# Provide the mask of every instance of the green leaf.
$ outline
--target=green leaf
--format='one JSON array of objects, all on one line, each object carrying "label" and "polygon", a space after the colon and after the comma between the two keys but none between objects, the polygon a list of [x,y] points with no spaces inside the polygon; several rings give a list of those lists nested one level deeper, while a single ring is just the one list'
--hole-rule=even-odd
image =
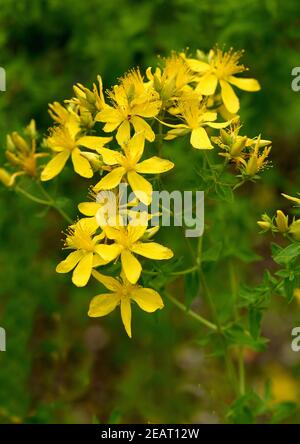
[{"label": "green leaf", "polygon": [[300,243],[293,243],[288,246],[288,247],[278,250],[273,253],[273,258],[276,263],[283,265],[285,265],[294,260],[300,255]]}]

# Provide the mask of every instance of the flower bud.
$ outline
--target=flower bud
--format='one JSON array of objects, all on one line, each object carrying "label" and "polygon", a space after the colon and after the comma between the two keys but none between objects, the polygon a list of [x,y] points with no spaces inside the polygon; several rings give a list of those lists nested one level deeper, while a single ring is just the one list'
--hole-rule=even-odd
[{"label": "flower bud", "polygon": [[13,176],[10,175],[5,169],[1,168],[0,169],[0,181],[7,187],[11,187],[13,184]]},{"label": "flower bud", "polygon": [[290,227],[289,232],[293,237],[296,241],[300,241],[300,218],[292,223]]},{"label": "flower bud", "polygon": [[285,233],[289,231],[288,220],[288,216],[284,215],[284,213],[280,210],[278,210],[276,214],[277,214],[276,219],[275,217],[276,225],[280,233]]}]

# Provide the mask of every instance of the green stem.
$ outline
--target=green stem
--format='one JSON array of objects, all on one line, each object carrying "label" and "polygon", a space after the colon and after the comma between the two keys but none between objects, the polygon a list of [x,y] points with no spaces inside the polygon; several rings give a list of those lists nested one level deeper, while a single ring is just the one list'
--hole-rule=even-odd
[{"label": "green stem", "polygon": [[[232,295],[233,299],[234,313],[235,320],[237,320],[238,316],[237,300],[238,296],[238,282],[233,261],[229,261],[229,272],[231,287]],[[245,377],[244,354],[244,349],[241,345],[238,349],[238,363],[239,395],[245,395]]]},{"label": "green stem", "polygon": [[244,352],[243,347],[239,347],[238,354],[238,359],[239,377],[239,389],[240,395],[244,395],[245,393],[245,375],[244,356]]},{"label": "green stem", "polygon": [[35,196],[24,190],[18,186],[15,186],[15,190],[23,195],[30,200],[31,200],[36,203],[40,203],[38,204],[49,206],[51,202],[43,200]]},{"label": "green stem", "polygon": [[214,331],[217,331],[218,329],[217,325],[214,324],[192,310],[186,308],[186,306],[178,301],[178,300],[169,294],[165,292],[166,297],[175,305],[187,314],[196,320],[210,329]]},{"label": "green stem", "polygon": [[202,260],[201,262],[203,240],[201,236],[198,242],[198,263],[200,282],[202,286],[204,295],[209,304],[213,319],[213,320],[217,327],[217,331],[219,335],[223,345],[224,357],[226,367],[230,382],[236,393],[237,391],[237,381],[233,364],[229,353],[226,339],[224,335],[223,328],[220,322],[216,307],[205,277],[202,267]]},{"label": "green stem", "polygon": [[55,208],[60,214],[69,224],[73,223],[72,219],[60,208],[57,206],[55,202],[42,186],[38,183],[44,195],[47,199],[47,200],[42,199],[33,195],[19,186],[15,186],[15,190],[26,197],[28,199],[38,204],[50,207]]},{"label": "green stem", "polygon": [[71,223],[72,225],[73,221],[64,210],[57,206],[57,205],[55,201],[48,193],[41,184],[42,183],[38,182],[39,187],[44,195],[48,200],[50,202],[50,206],[56,210],[70,225]]}]

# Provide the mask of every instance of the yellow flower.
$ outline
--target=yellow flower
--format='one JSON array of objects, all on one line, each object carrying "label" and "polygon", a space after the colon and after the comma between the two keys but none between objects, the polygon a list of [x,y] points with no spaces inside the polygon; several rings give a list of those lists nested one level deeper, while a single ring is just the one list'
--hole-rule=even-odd
[{"label": "yellow flower", "polygon": [[72,277],[72,281],[76,286],[81,287],[85,286],[89,280],[93,267],[94,267],[106,264],[107,262],[98,255],[99,242],[103,240],[106,235],[103,233],[94,235],[99,227],[95,220],[87,219],[80,219],[76,224],[70,226],[68,232],[65,243],[65,248],[75,250],[68,255],[66,259],[61,262],[57,265],[56,270],[59,273],[67,273],[74,269]]},{"label": "yellow flower", "polygon": [[[246,136],[241,136],[239,133],[241,126],[239,119],[234,119],[231,123],[230,127],[225,129],[220,129],[220,137],[213,137],[211,140],[226,152],[221,152],[218,154],[224,157],[235,163],[241,162],[247,155],[247,149],[255,145],[257,141],[257,138],[249,138]],[[260,139],[259,144],[261,148],[270,145],[272,141]]]},{"label": "yellow flower", "polygon": [[87,110],[93,115],[101,110],[105,107],[105,101],[103,93],[103,86],[102,79],[99,74],[97,77],[98,82],[98,86],[93,82],[93,88],[94,89],[90,90],[83,85],[79,83],[73,86],[73,89],[76,97],[70,100],[70,103],[73,103],[81,108],[85,108]]},{"label": "yellow flower", "polygon": [[[92,201],[87,202],[83,202],[78,205],[78,208],[81,213],[86,216],[92,218],[97,221],[99,226],[101,226],[100,220],[101,222],[104,216],[106,223],[101,225],[108,225],[113,226],[118,225],[122,225],[122,220],[123,216],[130,215],[131,213],[130,207],[138,205],[138,200],[134,199],[127,203],[122,203],[121,198],[121,193],[117,193],[115,190],[111,191],[104,190],[98,193],[90,192],[91,198],[92,196]],[[97,218],[99,211],[101,217]],[[101,210],[106,211],[106,213],[101,212]]]},{"label": "yellow flower", "polygon": [[95,185],[94,191],[113,189],[121,182],[122,178],[126,175],[129,184],[139,200],[147,205],[151,203],[152,185],[139,174],[158,174],[171,170],[174,165],[171,161],[154,156],[143,161],[139,162],[143,154],[145,140],[142,132],[133,136],[123,147],[124,154],[117,151],[104,148],[100,148],[97,150],[102,156],[104,164],[114,168]]},{"label": "yellow flower", "polygon": [[70,111],[58,102],[54,102],[54,103],[48,105],[49,109],[48,108],[48,112],[51,118],[57,123],[61,125],[65,125],[70,117]]},{"label": "yellow flower", "polygon": [[7,145],[6,156],[11,165],[19,170],[19,175],[24,174],[28,175],[32,177],[36,177],[37,173],[37,159],[43,157],[47,155],[46,153],[36,153],[36,138],[37,134],[36,132],[35,121],[31,120],[25,131],[30,137],[29,142],[18,133],[14,132],[7,136]]},{"label": "yellow flower", "polygon": [[146,75],[154,89],[158,92],[163,103],[163,107],[168,106],[168,102],[180,98],[185,91],[189,91],[192,89],[189,85],[194,79],[194,75],[186,62],[184,54],[177,55],[174,51],[169,58],[165,58],[163,69],[161,69],[158,66],[153,74],[150,66],[147,70]]},{"label": "yellow flower", "polygon": [[158,93],[149,85],[145,84],[139,70],[137,69],[130,72],[122,78],[119,85],[114,86],[113,90],[109,92],[109,98],[111,99],[113,106],[106,105],[96,116],[96,120],[105,123],[103,130],[106,132],[112,132],[118,128],[116,136],[118,143],[121,145],[129,140],[130,136],[130,125],[132,125],[136,133],[143,131],[146,139],[151,142],[155,140],[155,134],[148,123],[143,118],[152,118],[157,115],[161,107],[161,102]]},{"label": "yellow flower", "polygon": [[133,285],[123,276],[118,279],[101,274],[94,270],[92,275],[107,288],[112,293],[105,293],[94,297],[90,304],[88,315],[91,317],[100,317],[105,316],[110,313],[120,304],[121,316],[127,335],[131,338],[131,302],[134,301],[143,310],[149,313],[155,312],[155,311],[164,307],[163,301],[158,293],[154,290],[150,288],[144,288],[139,285]]},{"label": "yellow flower", "polygon": [[282,196],[291,201],[296,203],[300,205],[300,198],[290,196],[283,193],[282,192]]},{"label": "yellow flower", "polygon": [[167,133],[164,140],[171,140],[179,136],[189,133],[191,133],[190,142],[193,147],[199,149],[212,149],[213,147],[204,126],[208,126],[214,128],[223,128],[229,125],[231,122],[224,122],[220,123],[215,121],[217,118],[217,113],[208,111],[204,104],[199,104],[199,100],[194,99],[185,99],[179,103],[179,107],[180,113],[178,117],[182,119],[185,123],[173,124],[164,123],[166,126],[174,128]]},{"label": "yellow flower", "polygon": [[269,147],[265,147],[261,153],[260,151],[261,147],[260,142],[260,137],[258,137],[252,150],[249,154],[249,158],[247,160],[241,159],[241,167],[242,175],[248,177],[255,177],[257,173],[263,169],[268,163],[267,159],[269,154],[271,150],[271,146]]},{"label": "yellow flower", "polygon": [[46,181],[51,180],[61,172],[70,156],[71,157],[75,172],[85,178],[91,178],[93,175],[93,170],[89,161],[79,147],[82,146],[92,150],[102,147],[112,139],[107,137],[87,136],[81,136],[80,132],[81,132],[78,118],[74,115],[70,115],[64,126],[57,126],[52,129],[52,133],[47,139],[47,145],[56,154],[45,167],[41,175],[41,180]]},{"label": "yellow flower", "polygon": [[173,257],[173,252],[168,248],[154,242],[143,242],[143,237],[147,229],[146,218],[142,218],[138,226],[129,224],[127,227],[116,227],[104,226],[103,229],[107,238],[114,242],[111,244],[102,244],[97,247],[97,251],[104,260],[109,262],[121,256],[122,268],[127,279],[132,283],[136,283],[141,275],[142,268],[140,263],[134,254],[140,255],[147,258],[157,260],[166,260]]},{"label": "yellow flower", "polygon": [[204,95],[211,95],[215,93],[218,84],[220,84],[221,90],[221,96],[224,104],[229,112],[235,114],[240,108],[239,100],[234,91],[231,84],[245,91],[256,91],[260,90],[260,86],[256,79],[250,78],[243,78],[237,77],[234,75],[248,70],[244,65],[239,65],[239,61],[244,51],[233,51],[231,48],[228,52],[224,52],[218,48],[215,50],[211,50],[208,56],[208,63],[201,60],[193,59],[187,59],[187,62],[192,70],[200,75],[196,89],[198,91]]}]

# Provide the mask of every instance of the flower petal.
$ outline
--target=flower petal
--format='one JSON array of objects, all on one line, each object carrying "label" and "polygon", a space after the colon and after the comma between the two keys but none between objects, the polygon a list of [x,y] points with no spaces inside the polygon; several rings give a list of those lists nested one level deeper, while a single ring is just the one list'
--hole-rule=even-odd
[{"label": "flower petal", "polygon": [[121,255],[122,268],[126,277],[130,283],[135,284],[138,280],[141,274],[142,268],[140,263],[130,251],[126,249],[123,249]]},{"label": "flower petal", "polygon": [[95,202],[83,202],[78,205],[79,212],[80,211],[83,215],[88,216],[95,216],[97,212],[101,206],[99,203]]},{"label": "flower petal", "polygon": [[162,173],[168,171],[174,167],[174,163],[166,159],[163,159],[156,156],[155,156],[143,161],[136,165],[136,171],[140,173],[147,174],[155,174]]},{"label": "flower petal", "polygon": [[73,269],[77,264],[82,257],[84,253],[80,250],[78,250],[71,252],[66,258],[66,259],[62,261],[57,265],[56,270],[57,273],[67,273]]},{"label": "flower petal", "polygon": [[186,62],[192,71],[199,72],[203,72],[207,71],[211,69],[211,67],[208,63],[195,59],[191,58],[187,58],[186,61]]},{"label": "flower petal", "polygon": [[145,179],[134,171],[129,171],[127,174],[127,178],[130,185],[135,194],[140,201],[148,206],[151,202],[152,198],[152,185]]},{"label": "flower petal", "polygon": [[92,273],[93,277],[99,281],[101,283],[109,290],[116,292],[122,289],[122,286],[118,280],[110,276],[107,276],[102,274],[95,270],[93,270]]},{"label": "flower petal", "polygon": [[111,189],[115,188],[120,182],[122,178],[125,173],[125,168],[123,167],[117,167],[110,172],[106,175],[95,185],[94,190],[96,192],[102,189],[102,190]]},{"label": "flower petal", "polygon": [[76,147],[72,152],[72,161],[74,168],[75,172],[79,174],[81,176],[87,178],[91,178],[93,175],[93,171],[91,166],[89,162],[86,158],[82,156],[80,150]]},{"label": "flower petal", "polygon": [[144,151],[145,141],[145,136],[143,131],[135,134],[128,142],[124,149],[126,152],[127,157],[128,157],[134,162],[138,162],[142,156]]},{"label": "flower petal", "polygon": [[123,324],[125,328],[126,332],[130,338],[132,337],[131,328],[131,304],[129,299],[127,298],[122,298],[121,301],[121,316]]},{"label": "flower petal", "polygon": [[103,147],[103,145],[104,145],[112,140],[112,137],[108,137],[90,136],[84,136],[77,140],[77,145],[83,146],[90,149],[95,150],[96,150]]},{"label": "flower petal", "polygon": [[144,132],[144,136],[149,142],[153,142],[155,139],[155,134],[149,124],[144,120],[140,117],[136,116],[134,116],[131,118],[131,122],[135,130],[135,132]]},{"label": "flower petal", "polygon": [[210,95],[214,94],[217,86],[218,80],[218,79],[215,74],[208,73],[206,74],[205,74],[201,77],[200,78],[196,87],[195,91],[200,93],[204,95]]},{"label": "flower petal", "polygon": [[93,263],[93,254],[94,253],[90,252],[86,254],[85,254],[83,258],[80,260],[73,273],[72,280],[72,281],[76,286],[80,287],[84,287],[87,283],[88,282],[91,275]]},{"label": "flower petal", "polygon": [[165,260],[169,259],[173,257],[173,251],[168,248],[157,243],[153,242],[146,243],[138,242],[131,247],[131,251],[132,251],[137,254],[141,255],[147,258],[157,260]]},{"label": "flower petal", "polygon": [[199,128],[192,130],[191,135],[190,141],[192,146],[195,148],[200,149],[212,149],[213,147],[208,136],[206,131],[203,127],[199,127]]},{"label": "flower petal", "polygon": [[232,76],[228,77],[228,82],[243,90],[252,92],[257,91],[261,89],[259,82],[255,79],[251,78],[240,78]]},{"label": "flower petal", "polygon": [[224,80],[220,80],[221,90],[221,94],[223,102],[225,106],[230,113],[234,114],[238,111],[240,106],[239,104],[239,100],[230,84]]},{"label": "flower petal", "polygon": [[120,153],[117,151],[106,148],[100,148],[96,151],[102,156],[103,160],[106,165],[112,165],[121,164],[124,158],[124,156]]},{"label": "flower petal", "polygon": [[113,311],[120,302],[120,296],[116,293],[112,293],[106,294],[108,293],[104,294],[103,294],[96,296],[91,300],[88,313],[88,316],[93,317],[101,317],[106,315]]},{"label": "flower petal", "polygon": [[109,262],[117,258],[121,252],[121,248],[120,245],[116,244],[106,245],[108,244],[101,244],[95,246],[94,251],[102,257],[105,261],[109,261]]},{"label": "flower petal", "polygon": [[121,146],[129,140],[130,136],[130,124],[128,120],[126,118],[121,124],[118,129],[116,136],[117,141]]},{"label": "flower petal", "polygon": [[131,299],[135,301],[139,306],[141,309],[145,311],[150,313],[155,311],[158,309],[162,309],[164,306],[164,304],[161,297],[158,292],[150,288],[137,288],[132,291],[130,295]]},{"label": "flower petal", "polygon": [[147,228],[147,222],[146,224],[144,220],[141,220],[141,224],[137,225],[131,225],[129,224],[127,228],[128,233],[128,237],[130,241],[130,242],[134,243],[135,242],[143,236]]},{"label": "flower petal", "polygon": [[70,155],[70,151],[66,150],[64,150],[51,159],[44,169],[41,174],[41,181],[46,181],[50,180],[59,174],[63,169]]}]

